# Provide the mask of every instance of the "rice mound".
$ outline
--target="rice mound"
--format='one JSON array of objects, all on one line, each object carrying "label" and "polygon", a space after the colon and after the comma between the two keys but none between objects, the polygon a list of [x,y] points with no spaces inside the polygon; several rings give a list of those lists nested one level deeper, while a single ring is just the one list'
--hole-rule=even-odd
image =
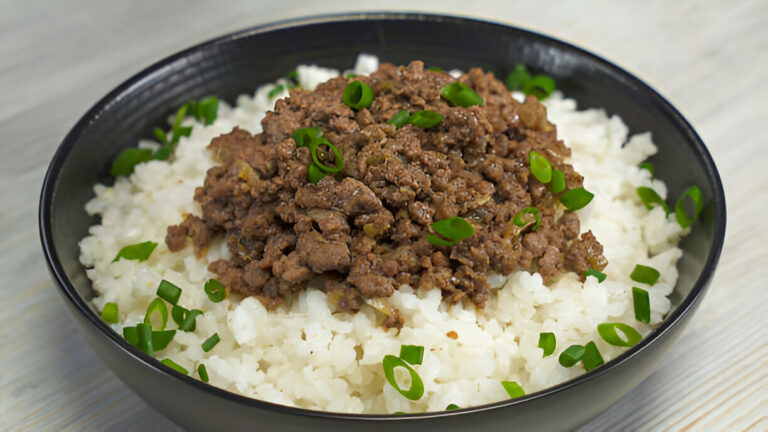
[{"label": "rice mound", "polygon": [[[207,270],[209,262],[228,257],[227,244],[217,239],[201,259],[196,258],[193,246],[172,254],[164,243],[167,226],[180,222],[184,214],[200,214],[199,204],[193,200],[194,189],[202,184],[207,170],[215,164],[206,148],[213,138],[238,126],[254,133],[261,133],[261,119],[287,91],[269,98],[275,83],[261,86],[253,96],[240,95],[234,108],[220,102],[218,119],[207,127],[188,117],[183,124],[193,126],[191,136],[181,138],[172,161],[151,161],[137,166],[132,176],[116,178],[114,186],[95,185],[95,196],[86,206],[87,213],[102,218],[80,243],[81,260],[98,296],[91,301],[98,311],[107,302],[117,302],[121,322],[112,326],[116,332],[141,322],[162,278],[184,289],[179,305],[202,310],[195,332],[177,332],[173,342],[156,357],[172,359],[195,375],[198,364],[205,363],[212,385],[260,400],[316,410],[353,413],[379,413],[441,411],[449,404],[467,407],[508,399],[501,380],[516,381],[529,394],[585,373],[580,363],[568,369],[558,365],[558,356],[567,346],[594,341],[606,362],[626,350],[603,342],[596,330],[598,323],[623,321],[646,336],[670,309],[669,296],[678,278],[676,263],[683,253],[676,245],[686,232],[660,206],[648,211],[634,192],[638,186],[650,186],[666,199],[665,184],[637,166],[656,151],[649,132],[628,138],[628,128],[618,116],[608,117],[603,110],[578,111],[576,102],[557,92],[544,102],[560,136],[571,149],[574,168],[584,176],[584,187],[595,194],[592,203],[578,212],[582,232],[591,229],[602,244],[609,262],[603,284],[589,276],[583,284],[575,273],[568,273],[548,287],[539,275],[520,270],[509,275],[488,275],[494,292],[483,310],[467,302],[451,306],[441,301],[440,290],[416,290],[403,285],[389,300],[405,317],[403,330],[384,330],[374,310],[366,305],[358,314],[336,313],[322,290],[309,289],[270,312],[256,299],[232,295],[220,303],[211,303],[202,289],[204,282],[217,276]],[[386,354],[398,355],[402,344],[425,346],[423,364],[415,367],[424,382],[425,394],[418,402],[403,398],[384,378],[381,362]],[[149,240],[159,243],[148,261],[112,260],[123,246]],[[652,312],[650,326],[635,320],[631,292],[633,284],[649,291]],[[297,71],[303,87],[311,89],[340,72],[315,66],[298,66]],[[662,274],[653,287],[629,280],[635,264],[651,265]],[[540,332],[554,332],[558,341],[555,353],[545,359],[537,345]],[[361,54],[353,72],[367,75],[378,68],[378,59]],[[199,345],[215,332],[222,341],[206,354]],[[142,140],[138,147],[157,148],[157,143]]]}]

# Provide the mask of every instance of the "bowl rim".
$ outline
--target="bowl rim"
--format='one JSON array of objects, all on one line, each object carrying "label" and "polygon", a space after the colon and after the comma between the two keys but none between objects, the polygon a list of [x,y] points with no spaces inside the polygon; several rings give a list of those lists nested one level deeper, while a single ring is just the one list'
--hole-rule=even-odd
[{"label": "bowl rim", "polygon": [[[224,34],[186,48],[151,64],[124,81],[97,102],[83,115],[66,135],[56,151],[46,172],[40,196],[38,216],[40,238],[47,265],[61,295],[73,304],[80,314],[127,355],[158,373],[177,379],[213,396],[224,398],[241,405],[301,416],[348,420],[419,420],[482,412],[524,404],[528,401],[545,398],[607,374],[641,353],[648,346],[663,336],[694,308],[705,292],[721,254],[725,236],[726,218],[725,198],[721,180],[710,153],[691,125],[676,108],[653,88],[621,67],[600,56],[567,42],[538,32],[499,21],[448,14],[413,12],[347,12],[288,19],[249,27]],[[167,68],[188,55],[210,47],[273,31],[305,26],[353,21],[399,21],[451,22],[460,25],[487,26],[502,31],[517,32],[563,50],[576,52],[613,71],[629,86],[650,96],[655,104],[681,128],[701,161],[713,191],[712,202],[714,209],[714,235],[711,247],[702,271],[690,292],[672,312],[643,340],[603,366],[556,385],[518,398],[450,411],[398,414],[353,414],[313,410],[288,406],[240,395],[203,382],[164,365],[157,359],[147,355],[132,345],[105,323],[77,292],[67,276],[54,244],[51,219],[53,202],[59,174],[72,149],[84,131],[101,112],[133,91],[161,78]]]}]

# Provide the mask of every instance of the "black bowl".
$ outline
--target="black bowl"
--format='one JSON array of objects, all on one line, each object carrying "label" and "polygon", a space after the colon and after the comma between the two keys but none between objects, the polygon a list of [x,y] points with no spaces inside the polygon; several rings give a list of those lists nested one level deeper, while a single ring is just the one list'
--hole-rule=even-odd
[{"label": "black bowl", "polygon": [[[705,146],[687,121],[658,93],[622,69],[586,51],[548,37],[504,25],[455,17],[413,14],[381,14],[374,13],[311,18],[256,27],[212,40],[174,55],[147,68],[112,91],[85,114],[64,139],[52,161],[43,184],[39,216],[42,245],[53,278],[66,305],[97,355],[131,388],[150,405],[179,424],[197,430],[377,430],[431,428],[450,431],[481,427],[552,430],[576,427],[601,412],[647,377],[684,328],[709,284],[723,245],[726,220],[724,194],[717,170]],[[151,136],[151,129],[187,100],[213,94],[232,102],[239,93],[250,93],[259,85],[273,81],[300,63],[313,63],[342,69],[351,67],[358,52],[377,54],[382,60],[404,65],[414,59],[424,60],[427,65],[464,69],[479,66],[502,76],[519,62],[553,76],[565,94],[578,100],[581,107],[604,107],[608,113],[621,115],[632,133],[651,131],[660,152],[652,159],[658,176],[666,181],[672,198],[694,183],[701,188],[706,204],[692,231],[680,244],[685,253],[678,265],[680,276],[672,297],[673,309],[664,322],[646,339],[605,366],[560,385],[518,399],[450,412],[401,415],[349,415],[296,409],[247,398],[210,386],[170,369],[133,347],[101,321],[88,301],[95,295],[79,261],[78,242],[96,220],[84,213],[84,204],[93,196],[92,184],[111,181],[108,174],[110,163],[122,149],[136,145],[138,138]]]}]

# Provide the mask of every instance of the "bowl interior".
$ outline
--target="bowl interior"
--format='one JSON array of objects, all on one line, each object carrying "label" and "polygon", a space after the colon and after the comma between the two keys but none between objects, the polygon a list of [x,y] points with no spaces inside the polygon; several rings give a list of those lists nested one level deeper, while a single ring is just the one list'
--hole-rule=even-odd
[{"label": "bowl interior", "polygon": [[[358,53],[376,54],[382,60],[404,65],[415,58],[444,69],[482,67],[502,77],[518,63],[523,63],[533,70],[551,75],[565,95],[576,99],[581,107],[603,107],[610,114],[620,115],[633,133],[651,131],[660,152],[651,159],[656,168],[656,175],[667,183],[670,197],[676,197],[691,184],[699,185],[706,204],[692,232],[680,243],[685,255],[679,264],[680,278],[672,296],[673,309],[688,306],[703,289],[717,261],[724,233],[725,210],[721,184],[711,159],[703,144],[688,123],[661,97],[641,82],[609,63],[575,47],[529,32],[495,24],[457,18],[414,15],[367,15],[304,20],[297,25],[277,24],[242,32],[200,45],[166,59],[135,76],[107,96],[85,115],[64,140],[51,165],[41,200],[41,231],[51,264],[66,294],[82,308],[94,295],[80,262],[78,244],[96,220],[87,216],[82,207],[93,195],[92,186],[98,182],[112,183],[108,172],[111,162],[119,152],[152,135],[152,127],[165,125],[165,118],[187,100],[216,95],[232,104],[239,93],[251,93],[261,84],[274,81],[301,63],[310,63],[342,69],[351,68]],[[99,316],[88,309],[84,312],[97,321]]]}]

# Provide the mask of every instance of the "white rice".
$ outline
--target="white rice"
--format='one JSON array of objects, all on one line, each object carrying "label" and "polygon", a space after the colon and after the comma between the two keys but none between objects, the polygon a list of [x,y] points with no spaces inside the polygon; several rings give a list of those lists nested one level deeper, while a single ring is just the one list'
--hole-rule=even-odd
[{"label": "white rice", "polygon": [[[181,222],[183,214],[200,214],[199,205],[192,199],[195,187],[202,185],[207,169],[215,164],[206,148],[211,139],[238,126],[254,133],[261,132],[260,120],[276,101],[267,97],[274,84],[261,86],[253,96],[239,95],[236,108],[220,103],[218,119],[208,127],[188,118],[184,123],[194,126],[190,136],[180,140],[174,160],[141,163],[130,177],[117,178],[114,186],[95,185],[95,197],[85,206],[88,213],[102,218],[81,242],[81,260],[98,296],[92,302],[99,311],[107,301],[119,304],[120,323],[112,326],[116,332],[141,322],[162,278],[184,288],[179,305],[202,310],[195,333],[178,332],[171,344],[156,357],[173,359],[196,377],[198,364],[206,364],[211,384],[236,393],[280,404],[333,412],[378,413],[440,411],[448,405],[475,406],[508,398],[500,381],[517,381],[528,394],[585,373],[580,364],[568,369],[558,365],[558,356],[567,346],[594,341],[607,362],[625,350],[606,344],[595,329],[602,322],[624,322],[646,335],[671,308],[668,298],[679,276],[675,265],[682,253],[676,246],[684,230],[658,206],[649,212],[635,195],[636,186],[651,186],[665,199],[666,186],[637,165],[657,150],[648,132],[627,138],[628,129],[619,117],[608,117],[603,110],[576,111],[576,102],[556,93],[545,102],[550,118],[558,127],[559,135],[573,151],[572,163],[596,198],[578,213],[583,231],[591,229],[605,248],[607,280],[600,284],[591,276],[582,284],[576,274],[568,273],[550,287],[543,284],[540,275],[521,271],[506,276],[490,275],[494,293],[483,310],[469,304],[445,305],[438,290],[416,291],[405,285],[389,299],[402,313],[406,322],[399,334],[393,329],[385,332],[373,310],[366,306],[359,314],[336,313],[323,292],[311,288],[270,313],[256,299],[233,296],[214,305],[203,291],[204,281],[217,276],[206,269],[210,262],[229,255],[225,243],[217,240],[199,261],[191,246],[172,254],[164,243],[167,226]],[[381,362],[386,354],[398,355],[401,344],[425,346],[423,364],[415,367],[424,382],[425,394],[418,402],[405,399],[384,380]],[[635,321],[631,292],[633,284],[649,291],[653,318],[650,326]],[[149,240],[160,244],[147,261],[111,260],[123,246]],[[300,83],[310,89],[340,72],[314,66],[298,66]],[[631,281],[629,275],[637,263],[653,266],[661,272],[660,281],[651,287]],[[554,332],[558,341],[555,353],[545,359],[537,345],[540,332]],[[367,75],[379,67],[376,57],[360,56],[353,72]],[[215,332],[222,341],[206,354],[199,345]],[[142,140],[140,147],[157,147],[156,143]],[[451,331],[459,336],[455,340],[445,335]]]}]

